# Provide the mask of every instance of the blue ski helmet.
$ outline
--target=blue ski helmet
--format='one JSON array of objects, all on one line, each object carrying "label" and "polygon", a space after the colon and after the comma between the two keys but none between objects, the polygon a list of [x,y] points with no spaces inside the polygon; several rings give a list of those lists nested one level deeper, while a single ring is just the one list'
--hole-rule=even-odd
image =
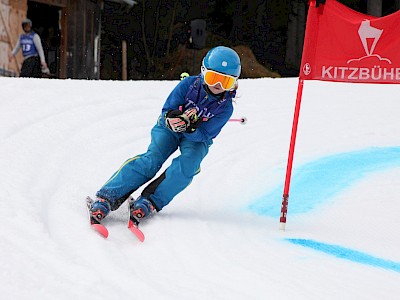
[{"label": "blue ski helmet", "polygon": [[206,69],[216,71],[224,74],[233,76],[237,78],[240,76],[241,70],[240,56],[232,49],[228,47],[222,46],[217,46],[219,47],[212,48],[206,55],[203,60],[202,67],[205,67]]}]

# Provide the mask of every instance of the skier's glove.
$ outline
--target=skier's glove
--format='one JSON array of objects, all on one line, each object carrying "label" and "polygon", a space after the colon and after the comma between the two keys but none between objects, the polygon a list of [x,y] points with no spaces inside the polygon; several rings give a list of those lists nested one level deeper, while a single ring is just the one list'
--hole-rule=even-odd
[{"label": "skier's glove", "polygon": [[202,119],[198,117],[196,108],[190,108],[184,112],[184,115],[186,115],[190,121],[190,123],[186,131],[186,132],[191,133],[195,131],[200,125],[202,121]]},{"label": "skier's glove", "polygon": [[187,116],[179,110],[172,110],[168,112],[167,113],[165,117],[166,126],[170,129],[175,132],[186,132],[190,125],[190,121],[188,116]]}]

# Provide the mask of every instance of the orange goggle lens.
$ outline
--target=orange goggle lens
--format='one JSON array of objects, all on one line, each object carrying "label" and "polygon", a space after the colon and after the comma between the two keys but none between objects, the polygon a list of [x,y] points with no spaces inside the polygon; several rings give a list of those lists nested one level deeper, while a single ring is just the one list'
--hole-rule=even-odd
[{"label": "orange goggle lens", "polygon": [[227,90],[231,89],[234,85],[236,80],[235,77],[228,75],[222,74],[211,70],[207,70],[204,75],[204,79],[206,84],[210,86],[214,86],[218,83],[220,83],[223,89]]}]

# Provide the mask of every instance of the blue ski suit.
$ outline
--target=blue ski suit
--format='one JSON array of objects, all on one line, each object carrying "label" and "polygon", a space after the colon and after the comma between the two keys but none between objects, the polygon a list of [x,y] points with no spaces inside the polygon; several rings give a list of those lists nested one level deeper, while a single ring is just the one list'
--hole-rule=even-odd
[{"label": "blue ski suit", "polygon": [[[215,95],[209,92],[200,75],[187,77],[179,83],[169,95],[164,105],[160,116],[156,124],[151,131],[151,142],[146,153],[138,155],[127,160],[113,175],[97,193],[96,196],[109,201],[112,210],[116,210],[131,194],[141,186],[152,179],[160,169],[165,161],[179,148],[181,154],[172,160],[171,164],[158,178],[154,180],[143,190],[142,195],[151,201],[158,212],[165,206],[180,192],[190,184],[194,176],[200,172],[200,165],[214,139],[220,132],[223,126],[227,123],[233,112],[232,100],[235,96],[236,91],[230,91]],[[195,106],[203,123],[192,133],[175,133],[165,125],[165,116],[168,111],[180,109],[184,111]]]}]

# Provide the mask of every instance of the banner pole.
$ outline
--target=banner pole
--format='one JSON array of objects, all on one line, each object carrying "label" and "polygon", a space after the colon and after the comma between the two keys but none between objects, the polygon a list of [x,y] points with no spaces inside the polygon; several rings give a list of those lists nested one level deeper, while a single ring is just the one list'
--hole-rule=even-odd
[{"label": "banner pole", "polygon": [[295,145],[297,132],[298,122],[302,97],[303,88],[304,84],[304,80],[300,78],[299,79],[295,108],[292,129],[290,145],[287,165],[285,182],[282,202],[280,220],[280,230],[285,230],[286,218],[288,207],[289,193],[291,176],[293,161]]}]

